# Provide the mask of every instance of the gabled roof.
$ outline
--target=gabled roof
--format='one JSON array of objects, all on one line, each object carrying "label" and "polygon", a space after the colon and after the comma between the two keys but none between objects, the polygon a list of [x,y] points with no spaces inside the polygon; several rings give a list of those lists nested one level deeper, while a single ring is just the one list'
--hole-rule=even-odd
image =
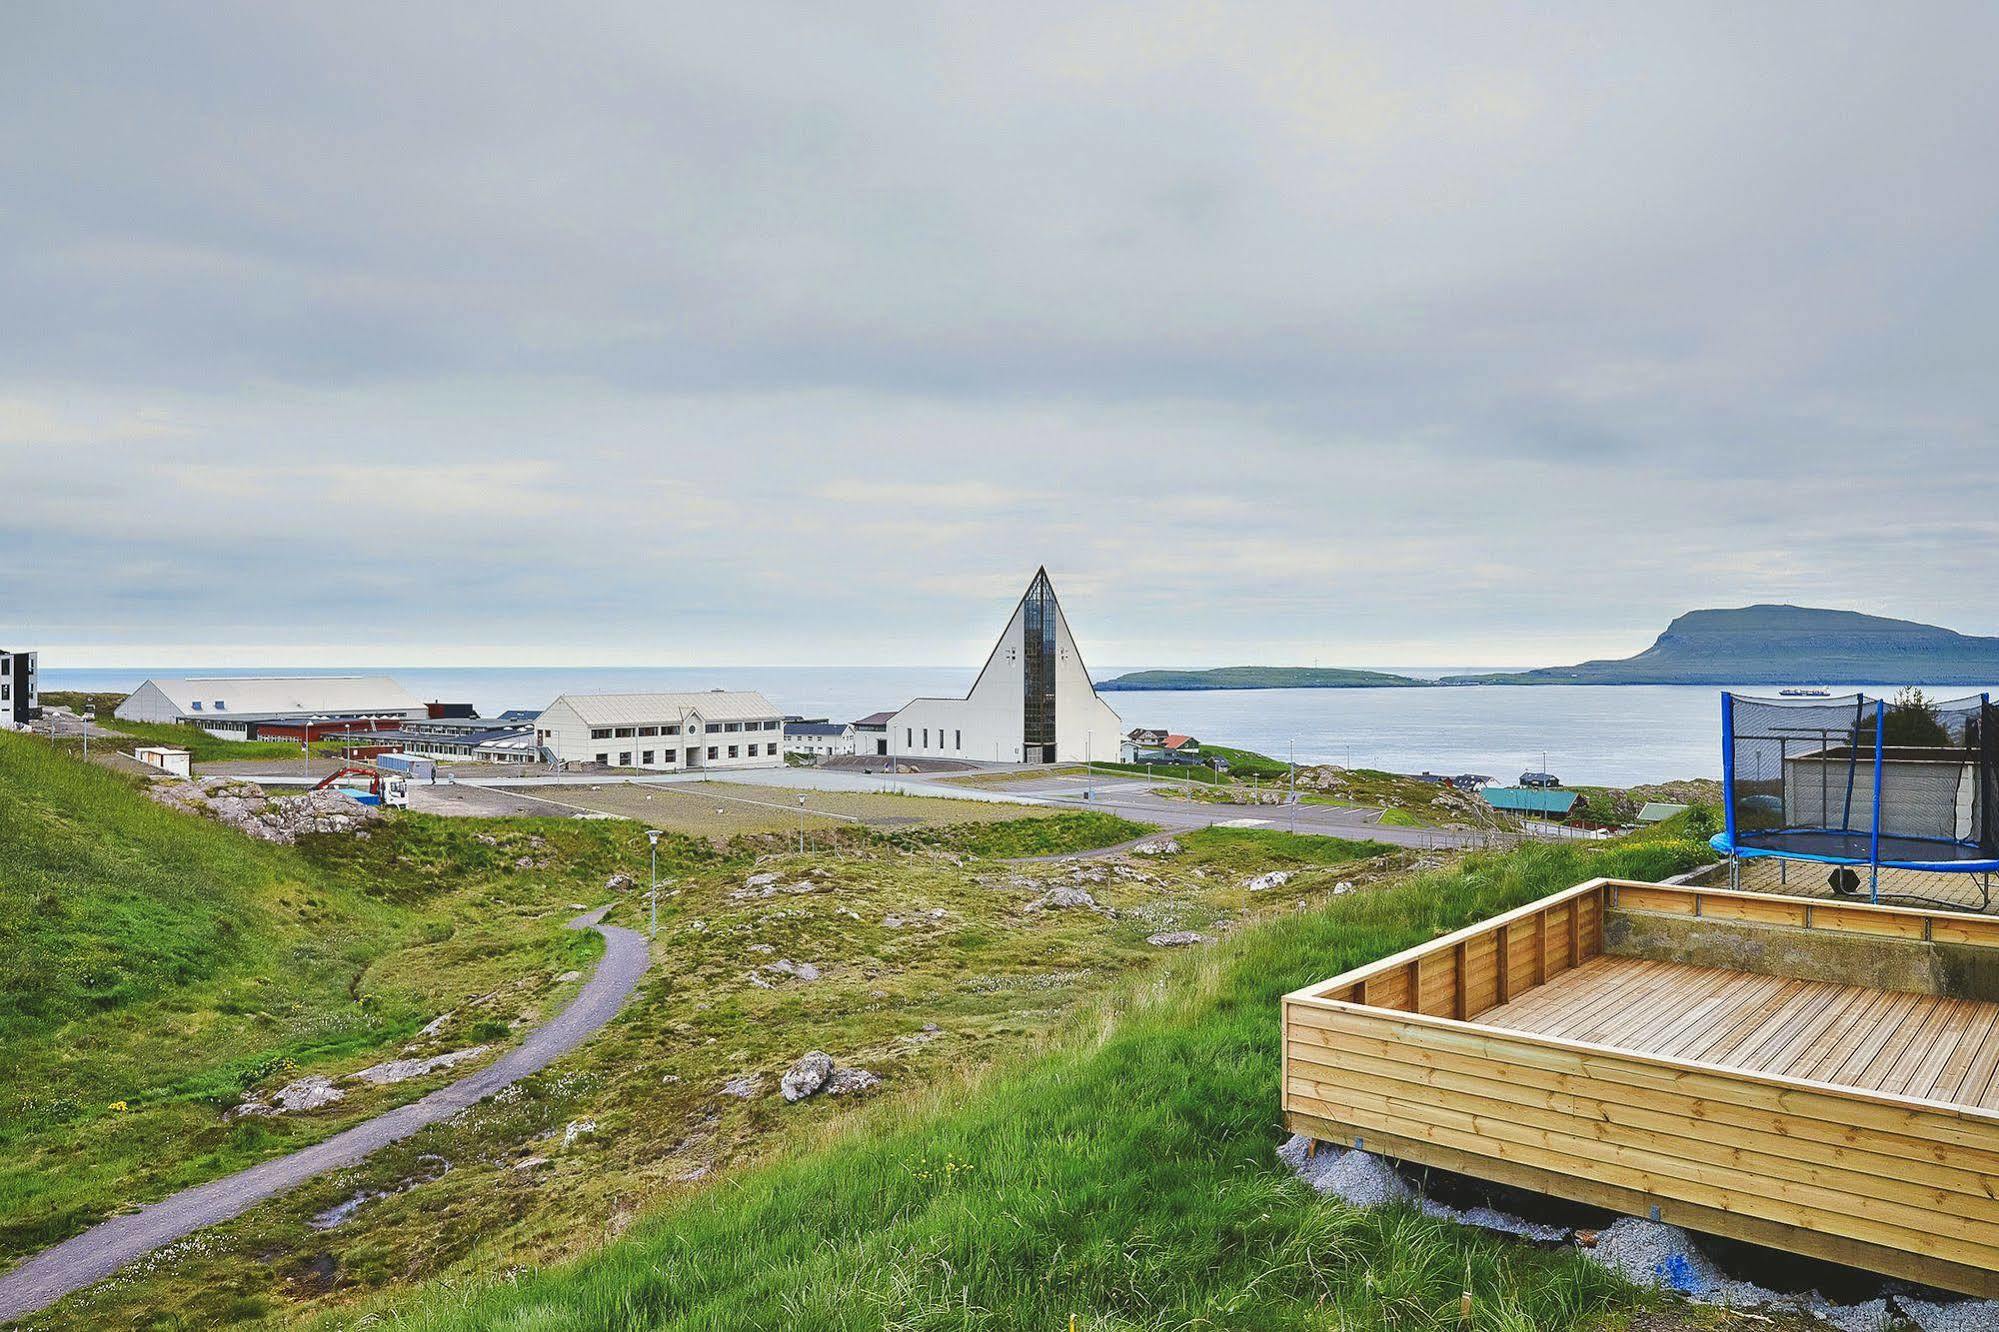
[{"label": "gabled roof", "polygon": [[836,737],[844,735],[851,724],[824,722],[786,722],[783,733],[787,736],[825,736]]},{"label": "gabled roof", "polygon": [[1642,806],[1637,816],[1637,823],[1646,824],[1664,821],[1686,811],[1690,807],[1684,804],[1668,802],[1649,801]]},{"label": "gabled roof", "polygon": [[1576,792],[1565,790],[1550,790],[1516,787],[1488,788],[1481,792],[1484,799],[1495,809],[1523,813],[1563,815],[1569,813],[1579,798]]},{"label": "gabled roof", "polygon": [[672,721],[687,713],[698,713],[705,721],[780,720],[782,713],[758,692],[717,690],[702,692],[601,694],[564,694],[549,706],[568,705],[584,723],[597,726]]},{"label": "gabled roof", "polygon": [[1170,750],[1180,748],[1189,744],[1198,745],[1198,741],[1189,736],[1177,734],[1168,734],[1163,741],[1164,747]]},{"label": "gabled roof", "polygon": [[314,713],[365,715],[379,713],[425,712],[425,704],[387,676],[299,676],[295,677],[199,677],[153,678],[145,682],[160,691],[180,713],[244,717],[285,716]]},{"label": "gabled roof", "polygon": [[852,723],[856,727],[886,727],[896,714],[891,711],[880,711],[868,715]]}]

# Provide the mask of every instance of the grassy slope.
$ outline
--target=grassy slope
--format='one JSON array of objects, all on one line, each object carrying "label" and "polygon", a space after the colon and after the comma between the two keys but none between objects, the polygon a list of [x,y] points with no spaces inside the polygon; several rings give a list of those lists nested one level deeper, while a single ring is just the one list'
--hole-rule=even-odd
[{"label": "grassy slope", "polygon": [[[1653,879],[1689,867],[1703,856],[1698,843],[1669,832],[1595,846],[1539,846],[1467,859],[1462,865],[1246,931],[1207,955],[1180,959],[1169,983],[1127,987],[1120,1010],[1069,1027],[1039,1059],[881,1108],[859,1132],[829,1132],[821,1145],[668,1208],[596,1257],[501,1284],[440,1288],[395,1310],[386,1325],[428,1332],[463,1329],[813,1328],[1063,1328],[1072,1314],[1090,1329],[1453,1327],[1467,1276],[1481,1328],[1567,1327],[1614,1304],[1621,1290],[1594,1266],[1401,1213],[1363,1214],[1317,1201],[1273,1164],[1278,1130],[1276,1000],[1281,993],[1598,873]],[[1281,834],[1235,833],[1237,843],[1286,845]]]},{"label": "grassy slope", "polygon": [[[201,763],[230,760],[300,760],[299,744],[286,740],[239,740],[222,738],[188,725],[129,721],[114,718],[101,711],[96,724],[101,728],[114,731],[142,744],[171,746],[189,751],[192,762]],[[315,739],[313,747],[317,754],[340,753],[340,740]]]},{"label": "grassy slope", "polygon": [[[252,1088],[269,1089],[308,1071],[336,1075],[408,1048],[427,1054],[498,1040],[568,995],[560,976],[587,963],[596,939],[561,929],[575,902],[600,902],[610,873],[645,874],[645,838],[630,822],[556,819],[469,820],[400,815],[361,838],[322,838],[280,848],[151,804],[134,781],[25,737],[0,735],[0,1256],[0,1263],[69,1235],[110,1212],[310,1142],[456,1076],[447,1073],[388,1089],[351,1087],[340,1106],[295,1118],[225,1122],[221,1113]],[[663,841],[660,872],[721,897],[759,857],[757,838],[721,850],[692,838]],[[1025,820],[1021,829],[968,829],[999,853],[1124,839],[1127,825],[1087,813]],[[173,1325],[212,1326],[223,1307],[218,1304]],[[450,1014],[440,1034],[425,1041],[413,1033],[440,1013]],[[411,1261],[391,1243],[380,1263],[392,1273]],[[280,1229],[289,1244],[309,1235],[293,1214]]]},{"label": "grassy slope", "polygon": [[[508,998],[530,1006],[550,994],[549,976],[579,963],[594,944],[559,927],[570,897],[602,885],[607,866],[628,861],[602,826],[551,821],[543,831],[563,853],[547,871],[518,871],[464,829],[440,820],[406,819],[368,839],[289,848],[260,843],[148,802],[130,781],[21,737],[0,735],[0,1047],[0,1259],[63,1237],[124,1202],[148,1198],[320,1136],[383,1104],[382,1093],[355,1093],[338,1114],[297,1121],[222,1122],[220,1112],[253,1085],[273,1085],[300,1071],[355,1066],[401,1041],[472,987],[530,980]],[[460,1045],[506,1032],[499,1029],[447,1031]],[[693,843],[675,854],[712,855]]]}]

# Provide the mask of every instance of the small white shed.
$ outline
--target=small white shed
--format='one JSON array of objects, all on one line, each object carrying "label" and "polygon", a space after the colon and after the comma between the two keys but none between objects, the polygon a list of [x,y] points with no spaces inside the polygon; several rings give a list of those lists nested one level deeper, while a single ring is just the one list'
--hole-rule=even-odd
[{"label": "small white shed", "polygon": [[163,746],[137,747],[131,755],[138,761],[172,775],[185,778],[191,775],[191,751]]}]

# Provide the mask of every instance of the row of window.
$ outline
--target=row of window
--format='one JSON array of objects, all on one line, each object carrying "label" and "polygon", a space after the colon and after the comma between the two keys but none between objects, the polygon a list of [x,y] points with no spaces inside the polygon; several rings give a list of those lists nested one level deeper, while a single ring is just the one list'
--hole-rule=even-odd
[{"label": "row of window", "polygon": [[[711,761],[721,758],[721,749],[726,748],[726,758],[758,757],[760,753],[774,758],[778,753],[778,746],[775,742],[762,745],[755,744],[706,747],[706,758]],[[639,766],[675,765],[679,751],[669,749],[660,751],[650,750],[641,751]],[[617,767],[632,767],[633,751],[620,751],[618,755]],[[610,765],[609,751],[596,753],[595,760],[599,765]]]},{"label": "row of window", "polygon": [[[634,738],[646,738],[660,736],[676,736],[680,734],[679,724],[670,725],[609,728],[592,728],[590,734],[591,739]],[[709,734],[770,731],[778,729],[780,723],[773,721],[706,723],[703,730]]]},{"label": "row of window", "polygon": [[[962,750],[962,730],[953,729],[951,750]],[[914,728],[906,728],[905,749],[916,749],[915,733]],[[923,728],[921,732],[922,738],[921,748],[928,750],[931,746],[930,739],[931,733],[929,728]],[[937,731],[937,748],[941,750],[945,748],[944,743],[945,731],[939,727]]]}]

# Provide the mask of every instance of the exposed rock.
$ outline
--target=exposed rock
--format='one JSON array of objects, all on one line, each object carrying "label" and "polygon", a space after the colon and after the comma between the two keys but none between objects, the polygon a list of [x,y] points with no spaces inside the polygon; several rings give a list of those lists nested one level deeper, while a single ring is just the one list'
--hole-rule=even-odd
[{"label": "exposed rock", "polygon": [[501,843],[499,838],[490,834],[484,833],[479,833],[474,835],[473,840],[480,844],[488,846],[497,846]]},{"label": "exposed rock", "polygon": [[832,1058],[826,1052],[814,1050],[801,1057],[781,1078],[781,1093],[786,1101],[793,1103],[816,1094],[825,1087],[836,1067]]},{"label": "exposed rock", "polygon": [[453,1014],[448,1012],[437,1017],[420,1029],[418,1035],[422,1038],[431,1038],[437,1036],[443,1029]]},{"label": "exposed rock", "polygon": [[386,1189],[364,1189],[310,1218],[307,1225],[316,1230],[328,1230],[341,1225],[367,1203],[408,1191],[441,1178],[450,1168],[450,1162],[442,1156],[426,1153],[417,1158],[418,1172]]},{"label": "exposed rock", "polygon": [[555,984],[566,984],[582,979],[582,973],[577,970],[570,970],[559,974],[554,979]]},{"label": "exposed rock", "polygon": [[515,1163],[512,1169],[523,1172],[552,1165],[551,1158],[543,1156],[530,1156]]},{"label": "exposed rock", "polygon": [[290,845],[306,834],[352,834],[383,817],[381,807],[365,805],[333,789],[287,797],[271,798],[258,783],[227,777],[206,777],[198,779],[154,782],[146,788],[149,798],[170,808],[207,817],[260,840]]},{"label": "exposed rock", "polygon": [[1192,931],[1171,931],[1156,933],[1147,937],[1147,943],[1157,947],[1178,947],[1215,942],[1213,937]]},{"label": "exposed rock", "polygon": [[1288,883],[1293,878],[1293,871],[1275,870],[1248,880],[1244,886],[1251,892],[1280,887]]},{"label": "exposed rock", "polygon": [[1341,895],[1349,893],[1354,890],[1354,884],[1349,881],[1339,881],[1333,889],[1334,895]]},{"label": "exposed rock", "polygon": [[350,1079],[380,1085],[394,1084],[454,1066],[477,1057],[491,1048],[484,1044],[423,1059],[404,1059],[385,1062],[362,1069],[350,1075]]},{"label": "exposed rock", "polygon": [[253,1116],[269,1116],[314,1110],[344,1100],[344,1093],[333,1084],[330,1078],[320,1075],[310,1075],[295,1080],[278,1089],[266,1098],[251,1097],[227,1113],[226,1119]]},{"label": "exposed rock", "polygon": [[610,875],[607,880],[605,886],[606,891],[620,893],[628,891],[636,886],[636,880],[631,876],[622,872],[617,872]]},{"label": "exposed rock", "polygon": [[1036,911],[1045,908],[1059,909],[1082,908],[1094,911],[1101,909],[1091,893],[1084,890],[1065,886],[1053,888],[1021,909],[1025,911]]},{"label": "exposed rock", "polygon": [[1176,839],[1170,837],[1161,839],[1154,839],[1139,843],[1131,848],[1131,854],[1146,856],[1166,856],[1179,854],[1182,849]]},{"label": "exposed rock", "polygon": [[820,968],[809,962],[794,962],[789,959],[781,959],[764,965],[762,970],[791,976],[803,982],[817,981],[821,976]]},{"label": "exposed rock", "polygon": [[730,1079],[720,1088],[720,1094],[740,1099],[750,1099],[760,1094],[763,1087],[763,1078],[757,1074],[743,1074]]},{"label": "exposed rock", "polygon": [[767,872],[750,875],[745,881],[745,887],[753,889],[774,885],[780,880],[781,875],[775,872]]},{"label": "exposed rock", "polygon": [[827,1081],[823,1090],[830,1095],[845,1095],[869,1090],[879,1085],[881,1081],[879,1076],[868,1070],[851,1068],[838,1068]]},{"label": "exposed rock", "polygon": [[598,1129],[595,1119],[583,1119],[568,1123],[565,1128],[561,1144],[564,1149],[568,1148],[581,1138],[594,1135]]},{"label": "exposed rock", "polygon": [[782,1079],[781,1090],[785,1100],[794,1103],[818,1094],[845,1095],[868,1091],[881,1083],[879,1076],[868,1070],[836,1066],[835,1062],[826,1052],[814,1050],[805,1055],[786,1072]]},{"label": "exposed rock", "polygon": [[523,855],[513,862],[516,869],[528,870],[538,868],[538,863],[530,856]]}]

